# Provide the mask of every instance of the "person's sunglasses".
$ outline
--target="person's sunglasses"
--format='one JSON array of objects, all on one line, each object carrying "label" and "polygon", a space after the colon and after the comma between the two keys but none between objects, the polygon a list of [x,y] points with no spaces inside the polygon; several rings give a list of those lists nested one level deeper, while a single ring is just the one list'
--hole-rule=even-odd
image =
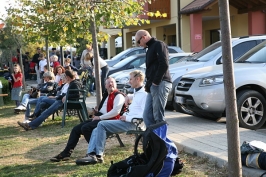
[{"label": "person's sunglasses", "polygon": [[141,36],[139,40],[138,39],[137,43],[140,44],[140,40],[141,40],[143,36]]}]

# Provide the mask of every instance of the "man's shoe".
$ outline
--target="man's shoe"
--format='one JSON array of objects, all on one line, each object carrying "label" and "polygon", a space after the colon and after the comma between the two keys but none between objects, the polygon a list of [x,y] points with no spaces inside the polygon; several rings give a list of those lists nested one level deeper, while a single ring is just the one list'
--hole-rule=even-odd
[{"label": "man's shoe", "polygon": [[34,113],[29,116],[28,117],[28,118],[32,118],[36,117]]},{"label": "man's shoe", "polygon": [[67,155],[63,153],[62,153],[58,154],[58,155],[51,158],[50,161],[55,162],[66,161],[70,159],[70,155]]},{"label": "man's shoe", "polygon": [[37,117],[35,116],[31,118],[29,116],[28,120],[31,121],[35,120]]},{"label": "man's shoe", "polygon": [[99,163],[103,163],[103,161],[104,161],[102,157],[96,157],[96,155],[87,154],[86,157],[81,158],[81,159],[76,160],[76,164],[79,165],[86,165]]},{"label": "man's shoe", "polygon": [[26,109],[26,107],[22,105],[20,105],[14,109],[17,111],[17,110],[20,111],[25,111]]},{"label": "man's shoe", "polygon": [[29,130],[33,130],[32,129],[29,125],[28,123],[23,123],[19,121],[17,122],[18,124],[19,125],[27,131]]},{"label": "man's shoe", "polygon": [[104,163],[104,161],[103,156],[100,156],[96,155],[97,161],[97,163]]}]

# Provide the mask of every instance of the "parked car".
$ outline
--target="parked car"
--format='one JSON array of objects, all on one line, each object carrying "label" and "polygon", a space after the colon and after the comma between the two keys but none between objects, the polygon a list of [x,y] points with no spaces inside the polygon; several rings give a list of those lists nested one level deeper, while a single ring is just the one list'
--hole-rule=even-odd
[{"label": "parked car", "polygon": [[[109,76],[115,78],[115,81],[116,79],[118,89],[122,90],[125,84],[127,84],[127,88],[128,86],[130,89],[130,84],[128,83],[129,79],[129,75],[132,71],[137,69],[140,70],[145,73],[146,68],[146,64],[145,63],[140,66],[140,67],[132,69],[127,70],[123,70],[112,74]],[[171,65],[177,62],[181,59],[187,56],[189,56],[193,54],[191,53],[171,53],[173,54],[169,54],[169,65]]]},{"label": "parked car", "polygon": [[[213,66],[218,65],[222,63],[222,49],[221,42],[219,41],[215,43],[206,48],[200,52],[194,55],[190,58],[174,64],[170,66],[170,72],[173,82],[172,90],[170,91],[167,102],[167,105],[173,105],[176,111],[185,113],[192,114],[191,110],[186,109],[186,108],[179,104],[175,104],[173,94],[174,96],[174,89],[177,84],[180,80],[181,76],[187,73],[196,69],[208,66]],[[266,39],[266,35],[262,35],[260,36],[247,36],[243,37],[235,38],[232,39],[232,46],[233,60],[235,61],[249,50],[255,46],[262,42]]]},{"label": "parked car", "polygon": [[115,66],[109,67],[109,74],[107,75],[110,75],[116,72],[118,72],[124,70],[136,68],[140,67],[145,61],[146,57],[146,53],[142,53],[142,54],[135,55],[128,57],[114,65]]},{"label": "parked car", "polygon": [[[110,59],[104,60],[107,62],[108,66],[112,66],[126,58],[133,55],[144,53],[146,53],[146,49],[142,47],[132,47],[134,48],[129,48],[123,51],[112,58]],[[182,53],[184,52],[180,47],[172,46],[168,46],[169,52],[170,53]]]},{"label": "parked car", "polygon": [[[237,107],[239,122],[239,126],[251,129],[258,129],[263,126],[266,120],[266,67],[265,65],[266,61],[266,41],[252,49],[245,54],[234,63],[234,72],[237,101]],[[225,108],[226,110],[223,79],[223,66],[221,65],[216,66],[206,67],[189,72],[182,77],[175,89],[175,102],[184,106],[193,111],[196,116],[216,119],[225,116]]]}]

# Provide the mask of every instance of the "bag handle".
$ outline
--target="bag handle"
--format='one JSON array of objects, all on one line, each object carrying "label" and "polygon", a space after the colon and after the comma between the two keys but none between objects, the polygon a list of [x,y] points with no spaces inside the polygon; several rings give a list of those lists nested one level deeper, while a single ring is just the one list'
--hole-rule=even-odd
[{"label": "bag handle", "polygon": [[141,138],[143,137],[141,133],[136,139],[135,141],[134,150],[134,154],[137,155],[138,155],[138,145]]}]

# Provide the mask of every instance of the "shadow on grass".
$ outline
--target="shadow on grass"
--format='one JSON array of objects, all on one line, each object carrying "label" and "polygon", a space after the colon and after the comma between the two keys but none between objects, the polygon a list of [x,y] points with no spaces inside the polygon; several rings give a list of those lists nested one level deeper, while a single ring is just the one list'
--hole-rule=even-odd
[{"label": "shadow on grass", "polygon": [[74,117],[71,117],[66,119],[66,123],[64,127],[62,129],[61,124],[61,117],[60,119],[58,118],[54,120],[48,119],[45,123],[44,121],[43,125],[34,130],[26,131],[16,123],[15,123],[11,126],[1,126],[0,124],[0,139],[5,138],[11,138],[15,136],[25,137],[29,138],[54,137],[65,135],[67,133],[69,134],[73,127],[79,124],[80,122],[78,118]]},{"label": "shadow on grass", "polygon": [[[71,162],[63,162],[55,163],[49,162],[45,162],[43,163],[35,163],[20,165],[19,164],[2,167],[0,167],[0,176],[3,177],[12,177],[16,176],[25,177],[33,176],[37,177],[46,176],[80,176],[84,177],[86,176],[90,177],[95,176],[99,177],[102,176],[106,176],[107,173],[106,168],[100,168],[100,164],[88,166],[77,166],[75,163]],[[98,168],[94,167],[98,165]]]},{"label": "shadow on grass", "polygon": [[[22,155],[27,159],[33,159],[27,164],[18,164],[15,162],[11,165],[0,165],[0,177],[9,177],[18,176],[22,177],[35,176],[58,176],[95,177],[105,177],[110,166],[111,161],[118,162],[126,158],[131,155],[132,149],[132,145],[126,144],[126,147],[119,147],[118,143],[113,145],[106,150],[106,154],[104,158],[105,163],[101,164],[90,165],[84,166],[78,166],[75,164],[75,160],[85,154],[87,145],[84,141],[86,140],[82,140],[81,144],[86,145],[81,148],[79,144],[71,157],[70,161],[58,162],[49,162],[50,157],[54,156],[56,150],[58,154],[62,148],[65,144],[66,140],[60,139],[52,143],[49,142],[33,148],[28,151],[24,154],[11,154],[16,158]],[[12,158],[7,156],[4,158]]]}]

